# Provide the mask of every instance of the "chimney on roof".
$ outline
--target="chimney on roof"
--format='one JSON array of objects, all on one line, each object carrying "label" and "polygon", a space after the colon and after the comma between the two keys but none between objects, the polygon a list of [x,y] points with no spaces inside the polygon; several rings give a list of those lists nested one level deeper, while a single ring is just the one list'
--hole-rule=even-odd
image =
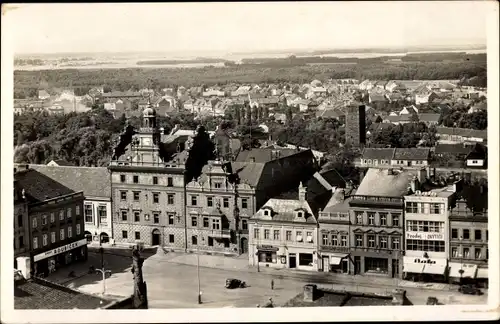
[{"label": "chimney on roof", "polygon": [[301,181],[298,189],[299,193],[299,201],[303,202],[306,201],[307,187],[304,187],[302,182]]}]

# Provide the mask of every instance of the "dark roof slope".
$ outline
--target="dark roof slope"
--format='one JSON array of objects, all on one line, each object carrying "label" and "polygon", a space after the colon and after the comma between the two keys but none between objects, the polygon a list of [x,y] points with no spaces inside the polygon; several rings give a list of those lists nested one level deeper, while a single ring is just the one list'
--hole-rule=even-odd
[{"label": "dark roof slope", "polygon": [[426,160],[429,158],[430,150],[429,148],[396,148],[395,150],[393,159],[396,160]]},{"label": "dark roof slope", "polygon": [[63,166],[30,165],[30,168],[44,175],[77,192],[83,191],[84,195],[88,197],[111,197],[111,186],[110,175],[106,167],[87,167]]},{"label": "dark roof slope", "polygon": [[473,146],[460,144],[444,144],[438,143],[435,148],[434,154],[455,154],[459,155],[461,154],[465,155],[469,153],[473,148]]},{"label": "dark roof slope", "polygon": [[[290,156],[299,152],[298,150],[294,149],[282,149],[260,148],[256,148],[249,150],[244,150],[240,151],[235,160],[235,161],[240,162],[247,162],[266,163],[276,159],[285,157]],[[276,154],[272,153],[276,152]]]},{"label": "dark roof slope", "polygon": [[365,148],[363,151],[362,155],[362,159],[377,159],[375,160],[385,159],[389,160],[393,158],[395,150],[394,148]]},{"label": "dark roof slope", "polygon": [[19,171],[14,174],[14,178],[18,183],[20,187],[25,190],[25,194],[29,201],[33,203],[35,202],[39,202],[58,197],[75,193],[75,191],[69,188],[45,175],[33,169]]}]

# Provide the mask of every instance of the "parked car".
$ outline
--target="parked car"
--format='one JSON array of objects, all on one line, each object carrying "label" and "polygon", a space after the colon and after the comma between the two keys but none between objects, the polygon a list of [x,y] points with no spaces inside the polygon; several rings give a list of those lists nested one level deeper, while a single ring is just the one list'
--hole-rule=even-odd
[{"label": "parked car", "polygon": [[246,283],[240,280],[231,278],[230,279],[226,279],[225,288],[230,289],[240,288],[244,288],[246,287]]},{"label": "parked car", "polygon": [[473,285],[463,285],[459,287],[458,291],[462,293],[462,294],[475,295],[481,295],[482,293],[480,289]]}]

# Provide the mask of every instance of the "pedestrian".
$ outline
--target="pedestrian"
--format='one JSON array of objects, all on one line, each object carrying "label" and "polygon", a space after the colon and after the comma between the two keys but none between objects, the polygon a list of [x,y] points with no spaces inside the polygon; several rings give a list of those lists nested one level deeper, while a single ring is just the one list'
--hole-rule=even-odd
[{"label": "pedestrian", "polygon": [[274,290],[274,281],[272,278],[271,283],[271,290]]}]

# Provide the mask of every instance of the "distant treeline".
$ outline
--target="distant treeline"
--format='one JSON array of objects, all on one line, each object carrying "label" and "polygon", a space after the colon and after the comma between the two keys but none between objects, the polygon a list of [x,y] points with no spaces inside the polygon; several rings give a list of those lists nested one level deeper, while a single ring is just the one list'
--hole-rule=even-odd
[{"label": "distant treeline", "polygon": [[137,65],[168,65],[189,64],[201,64],[222,63],[227,62],[227,60],[215,58],[195,58],[197,59],[185,60],[153,60],[139,61],[138,60]]}]

